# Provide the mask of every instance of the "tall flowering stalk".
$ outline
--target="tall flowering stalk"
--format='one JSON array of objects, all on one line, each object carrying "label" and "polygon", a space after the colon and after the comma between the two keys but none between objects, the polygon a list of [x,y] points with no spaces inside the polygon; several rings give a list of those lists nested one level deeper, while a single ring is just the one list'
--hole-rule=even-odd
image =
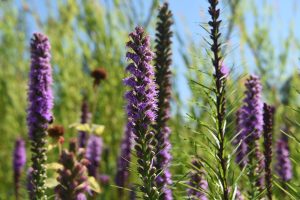
[{"label": "tall flowering stalk", "polygon": [[219,20],[220,10],[216,8],[219,2],[218,0],[208,0],[210,6],[208,11],[212,19],[207,23],[210,27],[210,37],[212,41],[210,49],[212,53],[212,59],[211,59],[214,69],[214,78],[215,84],[213,90],[215,94],[215,99],[216,113],[215,117],[216,127],[216,132],[215,134],[218,140],[217,156],[218,164],[218,178],[221,185],[222,193],[222,199],[227,200],[229,199],[229,194],[228,190],[229,184],[227,179],[228,173],[228,165],[227,156],[225,153],[225,130],[226,122],[225,124],[226,105],[226,81],[228,74],[225,69],[222,65],[221,44],[220,40],[221,34],[219,31],[221,20]]},{"label": "tall flowering stalk", "polygon": [[34,187],[34,199],[47,199],[45,192],[46,167],[45,165],[47,157],[46,156],[46,146],[47,140],[46,140],[48,124],[52,122],[52,115],[51,111],[53,106],[53,96],[51,87],[52,83],[52,72],[50,62],[51,55],[50,54],[50,44],[47,37],[40,33],[34,33],[31,42],[31,64],[29,78],[29,92],[28,97],[29,103],[27,120],[29,132],[29,137],[31,141],[32,163],[33,172],[32,173],[32,179]]},{"label": "tall flowering stalk", "polygon": [[[117,173],[115,179],[115,181],[116,185],[122,188],[126,186],[128,182],[129,174],[129,170],[131,158],[132,137],[132,132],[130,128],[131,127],[126,127],[125,134],[123,139],[121,143],[121,149],[119,157],[117,163]],[[121,193],[123,190],[120,189],[119,192]]]},{"label": "tall flowering stalk", "polygon": [[195,159],[192,161],[192,165],[193,169],[190,173],[189,178],[190,176],[190,179],[188,183],[190,187],[187,191],[187,192],[189,199],[194,200],[209,200],[203,191],[206,191],[208,188],[208,184],[206,180],[204,178],[205,173],[204,172],[202,169],[202,164],[196,159]]},{"label": "tall flowering stalk", "polygon": [[236,129],[238,136],[237,134],[236,138],[233,143],[234,145],[238,145],[237,149],[237,153],[235,161],[239,166],[242,170],[245,167],[248,161],[247,159],[247,155],[248,147],[246,141],[246,136],[244,131],[242,131],[242,117],[241,113],[242,111],[243,110],[239,109],[236,114]]},{"label": "tall flowering stalk", "polygon": [[125,56],[132,61],[127,67],[126,70],[132,75],[124,80],[125,85],[131,87],[131,90],[126,93],[125,96],[128,102],[127,106],[128,126],[131,129],[134,136],[135,143],[134,148],[136,152],[137,160],[137,168],[138,174],[143,184],[139,187],[145,200],[156,200],[160,197],[160,192],[156,185],[155,180],[157,175],[155,166],[153,164],[156,153],[155,150],[155,141],[154,134],[150,129],[151,124],[153,124],[156,118],[157,102],[156,95],[157,97],[157,92],[154,80],[154,71],[153,66],[150,65],[150,61],[152,60],[153,54],[150,49],[150,38],[145,33],[143,27],[136,27],[134,32],[129,34],[130,40],[126,45],[130,49]]},{"label": "tall flowering stalk", "polygon": [[[81,106],[81,121],[80,119],[81,124],[84,124],[89,122],[90,116],[88,103],[86,99],[87,98],[84,98]],[[88,138],[88,133],[84,131],[79,131],[78,135],[78,139],[79,147],[81,148],[85,148],[86,146],[86,145]]]},{"label": "tall flowering stalk", "polygon": [[19,191],[21,174],[23,169],[26,162],[26,156],[25,141],[22,139],[20,138],[16,140],[13,155],[13,163],[14,175],[14,179],[15,193],[16,199],[19,199]]},{"label": "tall flowering stalk", "polygon": [[288,144],[288,137],[284,134],[282,134],[280,139],[277,141],[276,146],[276,156],[277,162],[275,168],[276,171],[280,178],[283,182],[283,184],[286,182],[291,180],[293,175],[292,170],[292,164],[290,158],[290,152]]},{"label": "tall flowering stalk", "polygon": [[248,160],[247,158],[248,166],[247,164],[248,172],[248,176],[250,184],[250,189],[249,194],[252,199],[259,194],[259,189],[261,188],[262,180],[259,176],[260,173],[263,168],[262,164],[263,160],[262,155],[258,148],[258,140],[262,134],[263,128],[263,103],[261,99],[262,88],[259,77],[252,74],[247,80],[245,84],[246,89],[245,94],[246,96],[243,102],[244,103],[240,111],[240,130],[241,128],[240,134],[244,136],[247,146],[247,150]]},{"label": "tall flowering stalk", "polygon": [[171,147],[170,140],[169,142],[170,129],[167,125],[167,121],[169,120],[170,116],[171,85],[171,75],[170,66],[172,62],[171,55],[172,57],[171,46],[171,42],[172,32],[170,28],[173,23],[172,18],[172,14],[168,7],[168,3],[164,3],[159,12],[158,16],[158,20],[157,24],[156,31],[155,62],[156,71],[155,75],[156,81],[158,88],[158,109],[156,123],[154,126],[155,132],[156,132],[155,137],[157,141],[157,152],[158,152],[156,157],[155,166],[158,170],[159,175],[156,180],[157,186],[162,188],[162,194],[159,199],[165,200],[169,200],[173,199],[171,189],[168,188],[168,185],[172,184],[171,175],[169,170],[169,166],[171,159],[171,155],[169,151]]},{"label": "tall flowering stalk", "polygon": [[69,151],[65,150],[62,153],[59,161],[63,168],[58,170],[59,175],[57,179],[60,184],[55,188],[56,195],[56,199],[65,200],[63,199],[85,200],[87,199],[85,194],[88,190],[88,184],[87,179],[88,179],[86,166],[89,161],[84,158],[79,160],[77,157],[81,157],[76,155],[77,149],[76,145],[77,141],[70,143]]},{"label": "tall flowering stalk", "polygon": [[103,149],[103,143],[102,138],[99,137],[94,135],[91,135],[88,141],[87,147],[86,150],[86,157],[89,161],[88,168],[88,172],[89,176],[92,176],[98,179],[98,170],[100,163],[102,153]]},{"label": "tall flowering stalk", "polygon": [[272,106],[268,105],[265,103],[263,108],[264,108],[263,120],[264,120],[263,132],[264,138],[264,147],[265,167],[265,183],[267,191],[267,196],[269,200],[272,200],[272,173],[271,169],[272,153],[272,140],[274,121],[274,116],[275,108]]}]

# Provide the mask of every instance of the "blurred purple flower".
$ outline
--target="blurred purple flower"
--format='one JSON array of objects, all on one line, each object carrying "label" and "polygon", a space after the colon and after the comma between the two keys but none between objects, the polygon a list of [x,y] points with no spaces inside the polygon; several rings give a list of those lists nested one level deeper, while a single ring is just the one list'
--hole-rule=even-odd
[{"label": "blurred purple flower", "polygon": [[277,141],[276,148],[276,155],[277,161],[276,166],[275,168],[277,173],[282,180],[282,181],[286,181],[284,182],[291,180],[293,175],[292,170],[292,164],[290,160],[290,155],[288,143],[288,137],[284,134],[282,134],[280,139]]},{"label": "blurred purple flower", "polygon": [[251,75],[247,80],[245,84],[246,88],[245,94],[246,96],[244,100],[244,104],[241,109],[240,111],[240,115],[241,123],[240,121],[241,134],[246,136],[246,142],[248,143],[253,141],[259,139],[262,133],[263,129],[263,103],[261,99],[262,87],[259,77],[254,75]]},{"label": "blurred purple flower", "polygon": [[98,169],[100,165],[100,162],[103,149],[103,143],[102,138],[99,137],[94,135],[91,135],[89,138],[86,150],[86,158],[87,158],[89,162],[88,167],[88,172],[89,176],[94,176],[97,180],[98,178]]},{"label": "blurred purple flower", "polygon": [[15,191],[16,199],[20,198],[19,197],[19,192],[20,180],[21,174],[26,162],[26,156],[25,141],[22,139],[20,138],[15,141],[15,146],[13,155],[13,159],[14,177]]},{"label": "blurred purple flower", "polygon": [[129,177],[129,170],[131,158],[132,137],[132,133],[130,127],[126,127],[125,134],[123,139],[121,143],[121,148],[120,155],[117,162],[117,173],[115,178],[115,182],[117,186],[122,187],[122,188],[125,187]]},{"label": "blurred purple flower", "polygon": [[238,134],[233,142],[233,143],[235,146],[239,145],[237,149],[236,162],[240,167],[241,169],[245,167],[248,161],[247,154],[248,150],[248,146],[245,140],[246,138],[245,132],[241,131],[242,129],[242,128],[241,109],[239,109],[236,114],[236,134]]},{"label": "blurred purple flower", "polygon": [[188,184],[190,185],[190,186],[187,191],[187,192],[189,199],[194,200],[208,200],[208,199],[203,191],[206,191],[208,188],[208,184],[206,180],[204,178],[205,173],[202,169],[202,165],[200,161],[197,159],[195,159],[192,161],[193,169],[190,173],[190,179]]},{"label": "blurred purple flower", "polygon": [[83,159],[79,162],[76,157],[75,153],[64,150],[61,155],[59,163],[60,162],[63,166],[63,168],[58,170],[59,175],[57,179],[60,184],[56,186],[55,191],[58,199],[72,199],[85,200],[85,194],[83,193],[87,192],[88,188],[88,184],[87,179],[88,179],[86,165],[88,162],[87,160]]},{"label": "blurred purple flower", "polygon": [[[84,124],[89,122],[90,116],[89,110],[88,103],[86,99],[84,99],[81,106],[81,124]],[[78,136],[78,143],[80,148],[85,148],[86,146],[86,145],[88,138],[88,133],[84,131],[79,131]]]}]

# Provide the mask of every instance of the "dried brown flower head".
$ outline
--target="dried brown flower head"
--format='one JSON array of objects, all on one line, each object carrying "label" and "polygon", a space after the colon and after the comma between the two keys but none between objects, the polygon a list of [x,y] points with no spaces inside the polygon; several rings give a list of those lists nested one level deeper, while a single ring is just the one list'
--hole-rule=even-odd
[{"label": "dried brown flower head", "polygon": [[91,73],[91,77],[95,78],[94,79],[94,87],[98,86],[99,85],[101,80],[105,80],[107,77],[107,73],[105,69],[103,68],[98,68],[94,69]]},{"label": "dried brown flower head", "polygon": [[48,135],[52,138],[58,139],[60,137],[64,135],[64,127],[60,125],[54,125],[48,128]]}]

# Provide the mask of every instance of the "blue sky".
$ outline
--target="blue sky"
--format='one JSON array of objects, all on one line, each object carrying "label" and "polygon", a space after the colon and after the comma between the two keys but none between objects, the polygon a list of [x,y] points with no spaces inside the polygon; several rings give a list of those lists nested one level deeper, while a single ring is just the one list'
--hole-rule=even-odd
[{"label": "blue sky", "polygon": [[[257,11],[259,14],[262,24],[266,24],[269,28],[274,48],[274,50],[278,55],[283,49],[282,42],[288,35],[291,25],[294,24],[293,29],[294,34],[300,42],[300,26],[296,26],[296,19],[300,19],[300,0],[242,0],[241,6],[247,9],[249,6],[249,2],[255,2],[255,3],[259,9]],[[200,40],[207,35],[198,24],[207,22],[208,20],[207,10],[208,4],[206,0],[169,0],[170,8],[172,10],[175,20],[175,29],[179,31],[181,35],[187,34],[195,44],[200,44]],[[229,56],[229,59],[225,60],[229,66],[235,65],[244,67],[248,65],[250,72],[254,72],[256,68],[251,52],[246,49],[247,59],[246,63],[243,64],[239,56],[239,30],[234,29],[231,39],[231,47],[232,51]],[[174,41],[174,66],[178,75],[177,84],[183,99],[188,99],[190,95],[185,77],[186,69],[178,51],[181,47],[175,39]],[[246,14],[246,22],[247,30],[251,32],[255,26],[253,16],[249,8],[249,13]],[[36,0],[31,0],[31,5],[40,9],[40,13],[46,13],[44,4],[46,0],[42,1]],[[222,16],[224,29],[226,29],[227,22],[226,18],[228,15],[229,9],[225,4],[221,4],[220,7],[223,12]],[[289,66],[299,63],[298,57],[300,57],[298,51],[294,50],[291,54],[291,60]],[[151,1],[144,1],[145,9],[149,8]],[[132,0],[138,3],[143,0]],[[109,2],[113,0],[105,0]],[[20,3],[21,0],[16,1]],[[220,0],[221,3],[225,1]],[[152,32],[152,38],[154,35]]]}]

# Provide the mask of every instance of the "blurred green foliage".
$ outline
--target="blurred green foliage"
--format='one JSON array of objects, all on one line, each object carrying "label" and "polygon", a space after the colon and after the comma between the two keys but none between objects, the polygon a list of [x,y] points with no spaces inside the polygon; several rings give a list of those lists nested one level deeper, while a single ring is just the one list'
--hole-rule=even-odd
[{"label": "blurred green foliage", "polygon": [[[125,102],[123,96],[126,89],[122,84],[122,80],[125,76],[124,68],[126,64],[125,56],[125,45],[128,33],[137,25],[146,26],[149,32],[154,30],[156,11],[159,4],[159,0],[152,0],[149,11],[145,13],[144,5],[144,1],[128,0],[113,0],[109,1],[83,0],[43,1],[44,11],[39,10],[32,1],[22,1],[18,3],[8,0],[0,2],[0,161],[0,199],[11,199],[13,195],[12,179],[12,151],[15,138],[21,136],[27,140],[26,116],[28,71],[30,63],[29,52],[29,43],[33,27],[37,30],[44,32],[49,37],[52,48],[52,61],[54,81],[55,105],[54,109],[55,123],[64,125],[67,129],[66,140],[77,135],[76,130],[67,128],[71,123],[79,122],[80,114],[80,106],[84,95],[87,95],[91,105],[96,97],[93,92],[90,71],[97,67],[104,67],[108,73],[108,79],[102,82],[93,123],[105,125],[105,131],[103,135],[105,146],[108,150],[101,165],[101,173],[110,175],[112,185],[114,184],[115,165],[126,120],[124,109]],[[276,117],[275,139],[279,137],[281,127],[285,124],[289,125],[293,134],[299,139],[299,127],[297,120],[300,116],[293,108],[299,107],[299,97],[298,93],[299,77],[297,66],[287,66],[290,52],[294,50],[292,44],[300,44],[293,34],[292,25],[287,38],[281,40],[282,48],[279,53],[274,51],[267,23],[259,23],[265,15],[257,13],[258,8],[254,1],[238,0],[228,0],[224,2],[229,8],[224,16],[228,22],[228,27],[223,34],[226,41],[233,37],[237,37],[239,44],[239,48],[234,50],[230,43],[226,43],[224,51],[226,57],[225,61],[231,69],[228,90],[228,103],[227,136],[229,141],[234,134],[235,128],[235,111],[242,102],[242,97],[244,89],[243,84],[249,68],[247,60],[253,59],[256,65],[255,72],[262,77],[264,89],[264,100],[276,106],[277,110]],[[212,157],[210,142],[211,138],[207,136],[204,121],[209,126],[213,123],[210,116],[209,101],[204,88],[194,81],[210,87],[212,70],[205,40],[201,40],[200,44],[196,44],[186,34],[177,34],[175,39],[180,45],[179,54],[186,68],[186,77],[190,82],[191,99],[182,101],[176,76],[174,76],[173,109],[173,117],[170,123],[172,131],[171,139],[173,160],[171,168],[173,174],[175,199],[182,199],[186,197],[185,186],[191,156],[198,154],[209,161]],[[300,191],[299,185],[300,167],[298,167],[300,158],[299,143],[291,139],[291,154],[294,164],[294,178],[284,196],[281,188],[274,184],[275,196],[289,199],[290,195],[298,199]],[[118,199],[115,186],[105,186],[99,199]],[[240,172],[236,166],[232,157],[230,168],[233,183]],[[255,25],[253,30],[248,30],[246,25],[245,18],[250,15],[255,19]],[[232,50],[241,56],[242,64],[230,58]],[[49,160],[53,162],[57,161],[57,154],[49,154]],[[238,183],[241,189],[246,179],[243,175]],[[230,154],[234,149],[228,141],[227,150]],[[137,180],[134,174],[135,167],[133,164],[131,180]],[[26,190],[22,190],[22,199],[27,199]],[[174,74],[179,64],[174,63]],[[231,32],[238,32],[238,36],[234,36]],[[22,179],[25,186],[25,173]],[[28,151],[28,161],[31,156]]]}]

